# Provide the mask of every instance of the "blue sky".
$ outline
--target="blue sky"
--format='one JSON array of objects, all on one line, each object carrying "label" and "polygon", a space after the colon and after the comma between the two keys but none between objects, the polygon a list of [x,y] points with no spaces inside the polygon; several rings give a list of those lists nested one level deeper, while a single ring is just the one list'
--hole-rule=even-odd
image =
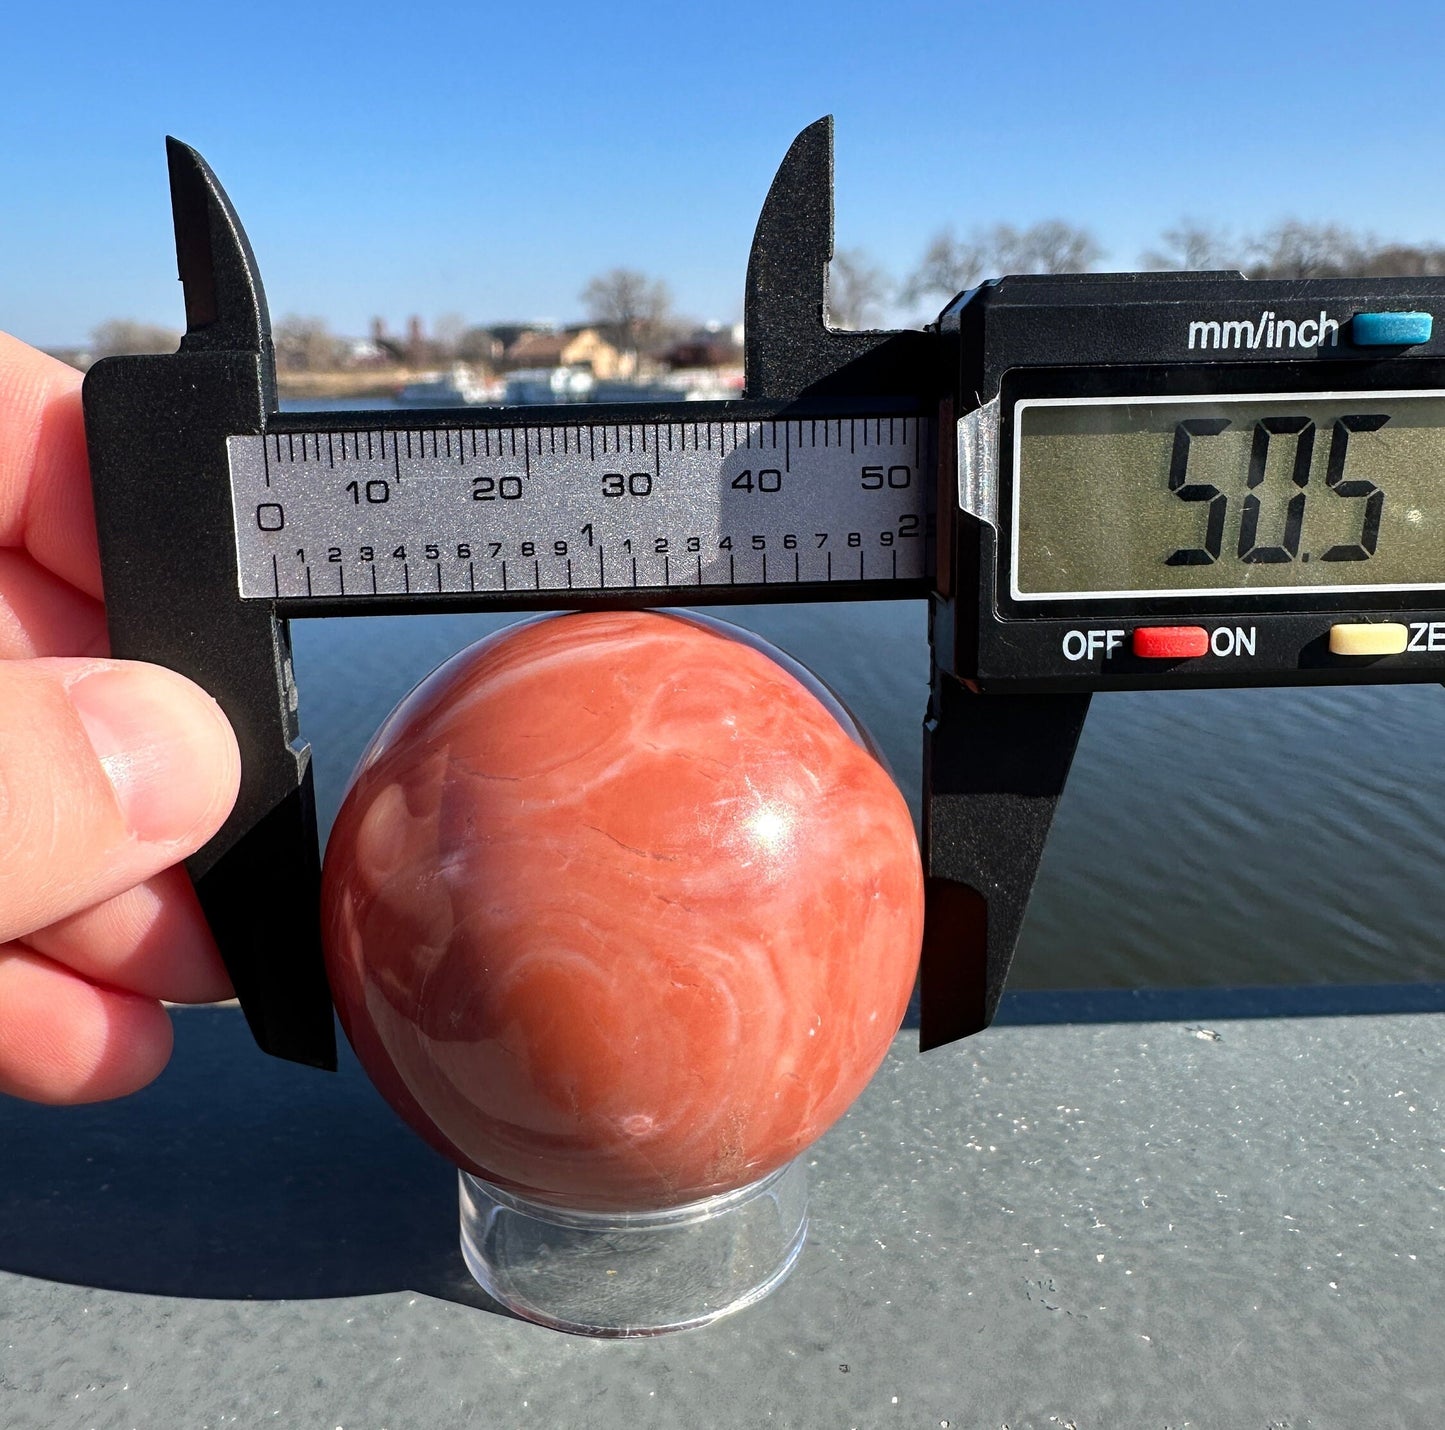
[{"label": "blue sky", "polygon": [[10,6],[0,36],[0,326],[38,344],[76,343],[108,316],[180,324],[162,139],[171,132],[199,148],[225,183],[253,240],[274,314],[321,314],[341,331],[363,332],[373,312],[400,326],[411,313],[485,319],[581,316],[578,295],[590,274],[621,263],[666,278],[684,312],[725,321],[737,318],[751,227],[774,168],[796,131],[823,113],[837,116],[837,237],[902,276],[937,229],[1063,217],[1095,229],[1113,267],[1126,268],[1182,214],[1251,231],[1288,216],[1337,221],[1390,238],[1445,241],[1445,108],[1438,103],[1445,9],[1437,3],[1018,3],[671,3],[348,4],[188,4]]}]

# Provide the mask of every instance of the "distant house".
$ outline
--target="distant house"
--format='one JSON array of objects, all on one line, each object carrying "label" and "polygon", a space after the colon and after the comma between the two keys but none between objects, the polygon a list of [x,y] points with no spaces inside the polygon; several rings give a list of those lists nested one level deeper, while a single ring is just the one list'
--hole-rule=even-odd
[{"label": "distant house", "polygon": [[635,356],[621,353],[593,327],[576,327],[553,332],[523,332],[505,349],[504,364],[509,369],[587,368],[597,379],[607,380],[630,375],[635,363]]},{"label": "distant house", "polygon": [[686,338],[673,344],[660,355],[660,361],[669,369],[721,368],[735,365],[741,361],[741,348],[727,337],[705,334],[699,337]]},{"label": "distant house", "polygon": [[498,321],[489,323],[488,328],[493,337],[501,343],[504,350],[524,335],[537,333],[550,334],[556,330],[556,324],[550,320],[532,320],[530,321]]}]

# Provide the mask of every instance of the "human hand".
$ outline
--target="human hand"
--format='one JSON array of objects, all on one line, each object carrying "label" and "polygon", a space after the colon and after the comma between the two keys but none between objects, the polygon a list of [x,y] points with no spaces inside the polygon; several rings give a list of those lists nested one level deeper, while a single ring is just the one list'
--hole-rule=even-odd
[{"label": "human hand", "polygon": [[218,705],[188,679],[158,666],[105,659],[108,649],[77,372],[0,333],[0,1092],[56,1104],[123,1096],[153,1080],[170,1056],[172,1028],[159,1000],[200,1003],[230,996],[229,982],[188,878],[176,865],[216,833],[235,801],[241,768],[235,738]]}]

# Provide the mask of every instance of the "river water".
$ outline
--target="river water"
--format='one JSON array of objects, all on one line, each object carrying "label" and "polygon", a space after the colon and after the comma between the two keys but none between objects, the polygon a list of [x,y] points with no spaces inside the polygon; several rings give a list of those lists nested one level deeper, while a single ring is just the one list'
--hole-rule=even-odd
[{"label": "river water", "polygon": [[[1445,693],[1437,685],[1096,695],[1043,862],[1009,986],[1018,988],[1235,986],[1271,984],[1445,982]],[[470,615],[295,621],[292,626],[304,734],[313,744],[321,828],[329,829],[352,766],[389,709],[416,681],[462,646],[518,618]],[[917,817],[920,805],[921,730],[929,672],[925,605],[919,601],[712,608],[712,613],[754,630],[813,669],[834,688],[878,739]]]}]

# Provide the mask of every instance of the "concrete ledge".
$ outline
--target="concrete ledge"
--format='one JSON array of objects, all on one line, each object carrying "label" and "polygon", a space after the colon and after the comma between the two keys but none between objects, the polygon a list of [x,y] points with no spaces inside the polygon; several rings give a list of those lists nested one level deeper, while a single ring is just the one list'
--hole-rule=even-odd
[{"label": "concrete ledge", "polygon": [[[549,1333],[489,1309],[459,1265],[452,1172],[397,1124],[349,1059],[334,1078],[257,1055],[234,1009],[178,1011],[176,1060],[154,1089],[121,1104],[63,1111],[0,1103],[0,1424],[11,1430],[125,1426],[445,1427],[450,1425],[1064,1427],[1091,1430],[1428,1426],[1445,1389],[1442,1322],[1445,1024],[1437,1012],[1221,1019],[1209,993],[1183,995],[1195,1012],[1147,1022],[1082,1021],[1118,1003],[1167,995],[1015,995],[1002,1027],[921,1058],[906,1031],[856,1109],[816,1147],[811,1241],[792,1280],[763,1305],[702,1331],[640,1343],[594,1343]],[[1021,1022],[1073,1003],[1072,1025]],[[1377,999],[1438,998],[1401,990]]]}]

